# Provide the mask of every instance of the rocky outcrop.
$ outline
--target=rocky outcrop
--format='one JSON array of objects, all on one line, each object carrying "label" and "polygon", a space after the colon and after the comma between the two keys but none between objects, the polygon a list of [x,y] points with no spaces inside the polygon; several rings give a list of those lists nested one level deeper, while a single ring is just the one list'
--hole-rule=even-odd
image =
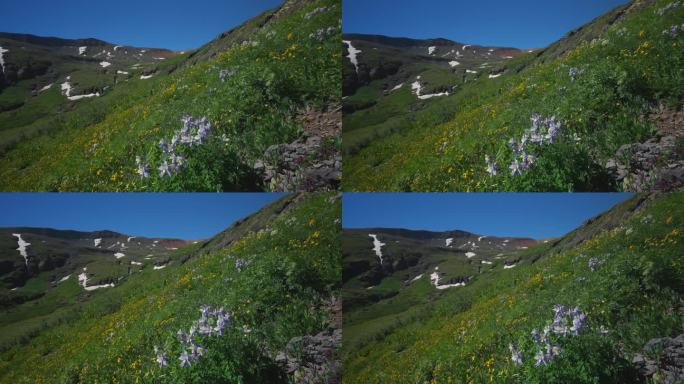
[{"label": "rocky outcrop", "polygon": [[639,371],[643,378],[652,380],[652,382],[662,384],[669,384],[680,383],[684,381],[684,334],[681,334],[675,338],[666,337],[662,338],[655,338],[649,341],[645,346],[643,351],[633,356],[632,362]]}]

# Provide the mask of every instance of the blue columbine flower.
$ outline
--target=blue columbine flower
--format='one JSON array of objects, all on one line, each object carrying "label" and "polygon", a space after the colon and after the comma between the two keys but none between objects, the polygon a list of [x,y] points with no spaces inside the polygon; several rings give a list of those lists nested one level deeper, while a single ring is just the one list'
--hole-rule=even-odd
[{"label": "blue columbine flower", "polygon": [[522,174],[522,168],[523,168],[521,164],[518,160],[517,158],[513,160],[513,161],[509,167],[509,168],[511,171],[510,176],[513,176]]},{"label": "blue columbine flower", "polygon": [[162,162],[158,169],[159,169],[160,173],[160,177],[169,176],[171,176],[169,165],[166,160]]},{"label": "blue columbine flower", "polygon": [[574,82],[577,78],[579,74],[580,73],[578,68],[573,67],[569,69],[569,76],[571,77],[571,81]]},{"label": "blue columbine flower", "polygon": [[518,365],[522,364],[522,355],[518,348],[519,347],[515,344],[509,344],[509,349],[511,353],[512,357],[511,358],[514,364]]},{"label": "blue columbine flower", "polygon": [[486,169],[490,176],[491,177],[495,176],[497,172],[497,164],[490,159],[489,155],[485,155]]},{"label": "blue columbine flower", "polygon": [[157,352],[156,361],[160,368],[168,365],[168,358],[167,353],[159,351],[161,352]]},{"label": "blue columbine flower", "polygon": [[192,357],[185,351],[183,351],[179,357],[180,363],[180,367],[189,366],[191,365],[191,361]]}]

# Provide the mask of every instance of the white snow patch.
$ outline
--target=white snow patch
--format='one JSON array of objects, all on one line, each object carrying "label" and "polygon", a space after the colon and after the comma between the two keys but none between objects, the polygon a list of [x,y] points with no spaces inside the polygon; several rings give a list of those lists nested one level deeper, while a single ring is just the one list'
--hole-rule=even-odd
[{"label": "white snow patch", "polygon": [[12,288],[11,291],[15,291],[18,290],[19,287],[14,287],[16,288]]},{"label": "white snow patch", "polygon": [[461,64],[457,61],[450,61],[449,64],[452,68],[453,67],[460,65]]},{"label": "white snow patch", "polygon": [[127,242],[129,242],[133,239],[137,237],[136,236],[132,236],[127,238]]},{"label": "white snow patch", "polygon": [[43,92],[51,88],[54,83],[50,83],[52,84],[49,84],[39,90],[39,94],[41,92]]},{"label": "white snow patch", "polygon": [[419,274],[418,276],[414,277],[411,281],[411,283],[416,281],[422,278],[423,276],[423,274]]},{"label": "white snow patch", "polygon": [[118,252],[113,255],[118,259],[119,259],[126,256],[125,255],[125,254]]},{"label": "white snow patch", "polygon": [[119,50],[118,49],[123,47],[124,46],[116,45],[118,46],[114,46],[113,49],[115,51]]},{"label": "white snow patch", "polygon": [[121,74],[128,75],[129,73],[129,72],[118,70],[117,69],[117,74]]},{"label": "white snow patch", "polygon": [[140,79],[148,79],[153,77],[153,75],[149,75],[145,76],[146,75],[142,75],[141,74]]},{"label": "white snow patch", "polygon": [[481,261],[482,264],[487,264],[489,265],[494,264],[492,262],[484,260]]},{"label": "white snow patch", "polygon": [[494,52],[494,49],[489,49],[489,52]]},{"label": "white snow patch", "polygon": [[165,58],[158,58],[156,57],[153,59],[158,60],[165,60]]},{"label": "white snow patch", "polygon": [[431,94],[421,95],[422,87],[419,81],[420,77],[421,76],[418,76],[416,81],[411,84],[412,90],[412,91],[418,98],[422,100],[429,99],[433,97],[448,96],[449,94],[448,92],[444,92],[435,94]]},{"label": "white snow patch", "polygon": [[405,83],[401,83],[399,84],[390,90],[390,92],[396,91],[397,90],[401,88],[402,88],[402,87],[404,84]]},{"label": "white snow patch", "polygon": [[79,55],[85,55],[87,48],[87,46],[82,46],[78,48],[79,51]]},{"label": "white snow patch", "polygon": [[69,279],[71,275],[72,274],[70,274],[65,276],[59,280],[59,283],[63,282]]},{"label": "white snow patch", "polygon": [[500,73],[495,75],[491,74],[489,76],[490,79],[495,78],[497,78],[503,74]]},{"label": "white snow patch", "polygon": [[439,284],[440,277],[438,272],[433,272],[430,276],[432,284],[438,289],[441,290],[453,287],[465,286],[465,283],[448,284],[442,285]]},{"label": "white snow patch", "polygon": [[381,266],[383,262],[383,258],[381,250],[382,246],[386,245],[387,244],[383,243],[379,240],[378,241],[377,235],[373,234],[368,234],[370,235],[368,236],[373,238],[373,249],[378,257],[380,261]]},{"label": "white snow patch", "polygon": [[144,263],[133,261],[131,261],[132,266],[133,265],[142,266],[143,264]]},{"label": "white snow patch", "polygon": [[159,270],[165,268],[167,265],[158,266],[156,265],[152,268],[155,270]]},{"label": "white snow patch", "polygon": [[470,45],[463,45],[462,50],[464,50],[472,46]]},{"label": "white snow patch", "polygon": [[79,100],[83,98],[97,97],[101,96],[99,92],[96,93],[95,93],[80,95],[66,97],[70,100],[73,101]]},{"label": "white snow patch", "polygon": [[27,267],[28,265],[28,257],[26,249],[27,246],[31,245],[31,244],[22,239],[21,234],[13,234],[14,237],[17,237],[18,247],[16,250],[18,250],[20,254],[25,260],[25,263]]},{"label": "white snow patch", "polygon": [[435,46],[431,46],[429,47],[428,48],[428,53],[429,55],[433,55],[434,51],[435,53],[436,48]]},{"label": "white snow patch", "polygon": [[504,265],[504,267],[502,268],[506,269],[510,269],[515,267],[516,265],[517,267],[517,262],[516,264],[510,265]]},{"label": "white snow patch", "polygon": [[102,241],[102,238],[97,238],[95,239],[94,240],[94,245],[95,247],[99,247]]},{"label": "white snow patch", "polygon": [[472,70],[468,70],[467,68],[466,73],[476,74],[479,72]]},{"label": "white snow patch", "polygon": [[342,42],[348,46],[348,54],[346,57],[350,59],[350,61],[354,66],[357,73],[358,73],[358,60],[357,55],[363,51],[357,49],[353,47],[351,41],[345,40]]},{"label": "white snow patch", "polygon": [[178,248],[173,247],[171,248],[167,248],[167,250],[177,250]]},{"label": "white snow patch", "polygon": [[103,61],[99,63],[100,66],[104,68],[111,66],[111,63],[104,61]]},{"label": "white snow patch", "polygon": [[79,284],[86,290],[88,291],[92,291],[97,289],[110,287],[114,287],[113,283],[99,285],[91,286],[87,286],[88,277],[87,276],[86,272],[87,268],[85,266],[82,273],[78,276],[79,280]]},{"label": "white snow patch", "polygon": [[477,255],[475,254],[477,253],[471,252],[466,252],[465,255],[467,258],[471,258]]},{"label": "white snow patch", "polygon": [[368,290],[375,288],[374,287],[376,286],[370,286],[365,289]]},{"label": "white snow patch", "polygon": [[478,238],[478,242],[481,242],[483,238],[485,238],[488,236],[481,236],[479,237]]},{"label": "white snow patch", "polygon": [[513,59],[513,57],[511,56],[507,56],[504,58],[509,59]]},{"label": "white snow patch", "polygon": [[445,241],[447,247],[451,245],[453,241],[453,238],[447,238]]}]

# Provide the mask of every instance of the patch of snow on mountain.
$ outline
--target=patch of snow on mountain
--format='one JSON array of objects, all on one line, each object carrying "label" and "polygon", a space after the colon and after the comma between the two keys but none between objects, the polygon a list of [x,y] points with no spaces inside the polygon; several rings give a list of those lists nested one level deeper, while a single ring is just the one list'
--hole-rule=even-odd
[{"label": "patch of snow on mountain", "polygon": [[431,46],[429,47],[428,48],[428,53],[429,55],[433,55],[434,51],[435,53],[436,48],[435,46]]},{"label": "patch of snow on mountain", "polygon": [[67,98],[72,101],[73,101],[85,98],[95,97],[99,97],[100,95],[100,93],[98,92],[96,93],[86,94],[82,95],[68,96]]},{"label": "patch of snow on mountain", "polygon": [[432,284],[438,289],[441,290],[453,287],[465,286],[465,283],[460,283],[450,284],[440,285],[439,282],[440,278],[438,272],[433,272],[430,276]]},{"label": "patch of snow on mountain", "polygon": [[490,79],[495,78],[497,78],[503,74],[500,73],[495,75],[491,74],[489,76]]},{"label": "patch of snow on mountain", "polygon": [[451,245],[453,241],[453,238],[448,238],[445,240],[446,244],[447,247]]},{"label": "patch of snow on mountain", "polygon": [[142,75],[141,74],[140,79],[148,79],[153,77],[153,75],[149,75],[145,76],[146,75]]},{"label": "patch of snow on mountain", "polygon": [[86,290],[88,291],[92,291],[97,289],[110,287],[114,287],[113,283],[99,285],[91,286],[87,286],[88,277],[87,276],[86,272],[87,268],[85,266],[82,273],[78,276],[79,280],[79,284]]},{"label": "patch of snow on mountain", "polygon": [[94,239],[94,245],[95,247],[99,247],[102,241],[102,239],[101,238],[98,238]]},{"label": "patch of snow on mountain", "polygon": [[25,241],[21,236],[21,234],[13,234],[14,237],[17,237],[18,247],[16,250],[19,251],[20,255],[24,258],[26,266],[28,267],[28,257],[26,247],[32,244]]},{"label": "patch of snow on mountain", "polygon": [[125,255],[125,254],[118,252],[113,255],[118,259],[119,259],[126,256]]},{"label": "patch of snow on mountain", "polygon": [[128,75],[129,73],[129,72],[118,70],[117,69],[117,74],[121,74]]},{"label": "patch of snow on mountain", "polygon": [[133,261],[131,261],[132,266],[133,265],[142,266],[143,264],[144,263]]},{"label": "patch of snow on mountain", "polygon": [[59,283],[63,282],[69,279],[71,275],[70,274],[65,276],[59,280]]},{"label": "patch of snow on mountain", "polygon": [[78,48],[79,51],[79,55],[85,55],[87,48],[87,46],[82,46]]},{"label": "patch of snow on mountain", "polygon": [[513,57],[511,56],[507,56],[504,58],[509,59],[513,59]]},{"label": "patch of snow on mountain", "polygon": [[464,50],[472,46],[470,45],[463,45],[462,50]]},{"label": "patch of snow on mountain", "polygon": [[129,242],[133,239],[137,237],[134,236],[129,237],[127,238],[127,242]]},{"label": "patch of snow on mountain", "polygon": [[506,269],[510,269],[515,267],[516,265],[517,267],[517,262],[516,264],[510,265],[504,265],[504,267],[502,268]]},{"label": "patch of snow on mountain", "polygon": [[423,274],[419,274],[418,276],[414,277],[411,281],[411,283],[416,281],[422,278],[423,276]]},{"label": "patch of snow on mountain", "polygon": [[39,90],[39,94],[41,92],[43,92],[51,88],[54,83],[50,83],[52,84],[49,84]]},{"label": "patch of snow on mountain", "polygon": [[381,242],[377,237],[377,235],[373,234],[369,234],[369,237],[373,238],[373,249],[375,253],[378,257],[380,261],[381,266],[383,262],[383,256],[381,250],[382,246],[386,245],[387,244]]},{"label": "patch of snow on mountain", "polygon": [[477,253],[471,252],[466,252],[465,255],[467,258],[471,258],[477,255],[475,254]]},{"label": "patch of snow on mountain", "polygon": [[468,70],[467,68],[466,73],[475,74],[479,73],[478,72],[473,70]]},{"label": "patch of snow on mountain", "polygon": [[158,266],[156,265],[152,268],[155,270],[159,270],[165,268],[167,265]]},{"label": "patch of snow on mountain", "polygon": [[354,66],[357,73],[358,73],[358,60],[357,55],[363,51],[357,49],[353,47],[351,41],[345,40],[342,42],[348,46],[348,54],[346,57],[350,59],[350,61]]},{"label": "patch of snow on mountain", "polygon": [[492,262],[484,260],[481,261],[482,264],[487,264],[489,265],[494,264]]},{"label": "patch of snow on mountain", "polygon": [[103,61],[99,63],[100,66],[104,68],[111,66],[111,63],[104,61]]},{"label": "patch of snow on mountain", "polygon": [[421,76],[417,76],[417,81],[411,84],[412,90],[412,91],[419,99],[423,100],[428,99],[433,97],[448,96],[449,94],[448,92],[444,92],[435,94],[431,94],[421,95],[422,87],[419,81],[420,77]]},{"label": "patch of snow on mountain", "polygon": [[113,50],[116,51],[120,48],[122,48],[122,46],[118,45],[116,46],[115,47],[114,45]]},{"label": "patch of snow on mountain", "polygon": [[404,84],[405,83],[401,83],[399,84],[390,90],[390,92],[396,91],[397,90],[401,88],[402,88],[402,87]]},{"label": "patch of snow on mountain", "polygon": [[481,242],[483,238],[485,238],[488,236],[481,236],[479,237],[478,238],[478,242]]},{"label": "patch of snow on mountain", "polygon": [[452,68],[453,67],[460,65],[461,64],[457,61],[450,61],[449,64]]}]

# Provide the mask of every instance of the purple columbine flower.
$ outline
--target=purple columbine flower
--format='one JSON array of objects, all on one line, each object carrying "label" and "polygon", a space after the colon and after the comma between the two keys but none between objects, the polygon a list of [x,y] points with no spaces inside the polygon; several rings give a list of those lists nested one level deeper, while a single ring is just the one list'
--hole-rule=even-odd
[{"label": "purple columbine flower", "polygon": [[574,82],[577,78],[579,74],[579,69],[574,67],[571,67],[569,71],[569,76],[571,77],[571,81]]},{"label": "purple columbine flower", "polygon": [[177,333],[177,336],[180,342],[183,343],[185,342],[186,338],[186,336],[182,329],[179,329]]},{"label": "purple columbine flower", "polygon": [[547,365],[550,361],[550,356],[545,353],[544,351],[540,350],[539,350],[535,356],[535,367],[540,367],[538,366]]},{"label": "purple columbine flower", "polygon": [[243,259],[237,259],[235,262],[235,268],[240,272],[241,272],[243,268],[247,265],[247,261]]},{"label": "purple columbine flower", "polygon": [[491,177],[496,176],[497,170],[497,164],[490,159],[489,155],[485,155],[486,169],[490,176]]},{"label": "purple columbine flower", "polygon": [[531,331],[531,335],[534,342],[538,344],[541,343],[541,336],[538,330],[536,328]]},{"label": "purple columbine flower", "polygon": [[518,348],[519,347],[515,344],[509,344],[509,349],[511,353],[511,358],[514,364],[518,365],[522,364],[522,355]]},{"label": "purple columbine flower", "polygon": [[179,357],[180,363],[180,367],[188,366],[192,365],[191,364],[192,357],[185,351],[183,351]]},{"label": "purple columbine flower", "polygon": [[157,352],[156,361],[160,368],[168,365],[168,357],[166,353],[164,352]]},{"label": "purple columbine flower", "polygon": [[168,144],[164,138],[163,138],[159,141],[159,145],[160,149],[164,152],[166,152],[170,149],[169,148]]},{"label": "purple columbine flower", "polygon": [[593,272],[595,271],[597,266],[601,264],[601,262],[596,258],[590,258],[588,262],[588,266],[591,270]]},{"label": "purple columbine flower", "polygon": [[142,178],[146,178],[149,177],[149,168],[148,164],[143,163],[139,163],[138,166],[137,172]]},{"label": "purple columbine flower", "polygon": [[513,176],[522,174],[522,168],[523,168],[521,164],[518,160],[517,158],[513,160],[513,161],[509,167],[509,168],[511,171],[510,176]]},{"label": "purple columbine flower", "polygon": [[160,177],[169,176],[171,176],[169,165],[167,162],[168,161],[163,161],[159,167],[160,175]]}]

